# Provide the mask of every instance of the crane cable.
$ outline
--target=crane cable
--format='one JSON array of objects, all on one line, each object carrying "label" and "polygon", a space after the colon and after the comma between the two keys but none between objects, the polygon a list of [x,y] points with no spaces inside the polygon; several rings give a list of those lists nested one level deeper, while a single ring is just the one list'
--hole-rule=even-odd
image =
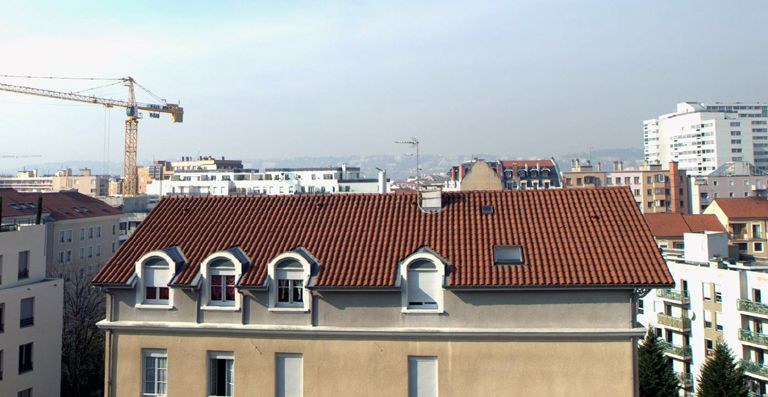
[{"label": "crane cable", "polygon": [[49,76],[38,76],[20,75],[16,75],[0,74],[0,77],[11,78],[16,78],[39,79],[48,79],[71,80],[90,80],[113,81],[117,80],[119,81],[123,81],[123,78],[103,78],[81,77],[71,77]]},{"label": "crane cable", "polygon": [[121,81],[116,81],[118,82],[115,82],[90,88],[77,91],[70,92],[70,94],[79,94],[85,92],[94,90],[111,86],[116,85],[121,83]]}]

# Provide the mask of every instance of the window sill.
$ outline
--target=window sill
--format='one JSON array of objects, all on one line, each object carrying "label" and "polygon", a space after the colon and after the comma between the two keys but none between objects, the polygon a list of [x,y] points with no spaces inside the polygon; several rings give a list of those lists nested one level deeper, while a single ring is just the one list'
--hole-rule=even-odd
[{"label": "window sill", "polygon": [[239,311],[240,309],[239,307],[234,305],[230,306],[205,305],[203,305],[200,310],[209,311],[233,312]]},{"label": "window sill", "polygon": [[308,308],[302,307],[283,307],[275,306],[277,307],[272,307],[268,309],[268,311],[273,312],[292,312],[307,313],[310,311]]},{"label": "window sill", "polygon": [[420,309],[404,308],[400,311],[404,314],[441,314],[445,312],[441,309]]},{"label": "window sill", "polygon": [[168,304],[169,305],[159,304],[137,304],[136,303],[135,308],[142,310],[173,310],[176,308],[172,305]]}]

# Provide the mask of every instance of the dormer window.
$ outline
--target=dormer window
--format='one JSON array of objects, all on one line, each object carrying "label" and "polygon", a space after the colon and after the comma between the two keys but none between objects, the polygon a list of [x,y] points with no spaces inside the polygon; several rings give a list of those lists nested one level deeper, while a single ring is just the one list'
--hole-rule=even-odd
[{"label": "dormer window", "polygon": [[276,266],[277,286],[277,306],[288,307],[303,307],[304,303],[304,271],[300,263],[296,261],[287,260],[280,263]]},{"label": "dormer window", "polygon": [[411,255],[400,263],[402,309],[404,313],[443,313],[443,290],[446,264],[437,255],[427,248],[423,248]]},{"label": "dormer window", "polygon": [[209,304],[219,306],[235,306],[235,265],[230,260],[223,259],[217,259],[209,263]]},{"label": "dormer window", "polygon": [[144,287],[144,299],[143,303],[148,304],[154,304],[167,305],[169,302],[169,290],[168,283],[171,277],[170,265],[164,260],[158,257],[154,257],[147,260],[143,265],[144,269],[143,281]]},{"label": "dormer window", "polygon": [[522,247],[518,245],[498,245],[493,247],[494,251],[494,261],[497,265],[514,264],[523,264],[523,256]]},{"label": "dormer window", "polygon": [[299,247],[291,251],[285,252],[272,259],[268,264],[269,310],[276,311],[295,311],[308,312],[311,305],[312,296],[308,289],[313,264],[316,263],[313,257],[303,248]]}]

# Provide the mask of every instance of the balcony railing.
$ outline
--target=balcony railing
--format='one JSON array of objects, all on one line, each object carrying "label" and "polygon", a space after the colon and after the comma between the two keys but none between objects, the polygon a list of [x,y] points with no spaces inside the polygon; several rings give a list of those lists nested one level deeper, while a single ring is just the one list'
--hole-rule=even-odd
[{"label": "balcony railing", "polygon": [[29,278],[29,269],[27,268],[25,268],[18,271],[17,278],[20,280]]},{"label": "balcony railing", "polygon": [[747,329],[739,329],[739,339],[742,341],[758,344],[765,346],[768,346],[768,335],[751,331]]},{"label": "balcony railing", "polygon": [[681,330],[690,330],[690,319],[686,318],[676,317],[662,313],[657,313],[657,321],[659,324],[674,328]]},{"label": "balcony railing", "polygon": [[681,357],[688,358],[692,356],[692,350],[690,346],[679,346],[663,340],[661,340],[660,343],[663,347],[665,352]]},{"label": "balcony railing", "polygon": [[685,304],[689,304],[689,296],[688,291],[684,291],[672,289],[656,289],[656,296],[661,298],[676,301]]},{"label": "balcony railing", "polygon": [[758,392],[749,391],[748,393],[748,397],[766,397],[766,395],[764,394],[756,393]]},{"label": "balcony railing", "polygon": [[688,388],[692,386],[693,380],[693,376],[691,373],[687,373],[679,372],[677,376],[683,388]]},{"label": "balcony railing", "polygon": [[768,377],[768,367],[762,364],[748,360],[743,359],[739,361],[741,366],[745,371],[746,373],[758,375],[764,377]]},{"label": "balcony railing", "polygon": [[748,312],[766,315],[768,315],[768,305],[759,302],[755,302],[751,300],[747,299],[739,299],[737,302],[738,310]]}]

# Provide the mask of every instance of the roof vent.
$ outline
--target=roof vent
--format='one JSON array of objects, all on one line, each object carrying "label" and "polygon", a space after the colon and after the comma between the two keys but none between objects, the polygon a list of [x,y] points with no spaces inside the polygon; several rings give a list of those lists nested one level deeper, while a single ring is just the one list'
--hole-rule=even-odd
[{"label": "roof vent", "polygon": [[482,207],[481,205],[481,210],[482,214],[493,214],[494,210],[493,206],[491,205],[483,205]]},{"label": "roof vent", "polygon": [[523,258],[522,247],[518,245],[497,245],[493,247],[494,249],[494,260],[495,264],[499,265],[508,264],[523,264]]}]

